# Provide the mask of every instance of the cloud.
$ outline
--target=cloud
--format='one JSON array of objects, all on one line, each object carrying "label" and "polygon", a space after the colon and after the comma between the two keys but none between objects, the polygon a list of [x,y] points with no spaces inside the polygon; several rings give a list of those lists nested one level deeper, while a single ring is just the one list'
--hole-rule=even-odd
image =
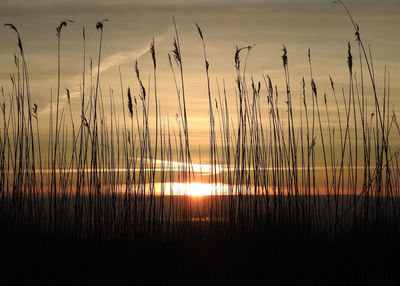
[{"label": "cloud", "polygon": [[[132,51],[123,51],[112,54],[114,55],[109,56],[102,60],[101,67],[101,72],[104,72],[112,68],[119,66],[127,61],[134,61],[138,59],[149,51],[149,44],[147,44],[142,47],[136,50]],[[171,36],[173,32],[173,26],[170,26],[165,33],[155,37],[155,42],[158,44],[162,42]]]},{"label": "cloud", "polygon": [[[149,51],[149,44],[147,44],[136,50],[123,51],[115,53],[109,56],[102,60],[101,65],[101,73],[105,72],[110,69],[115,68],[119,66],[128,61],[133,62],[138,59]],[[159,44],[173,35],[174,30],[173,26],[170,26],[165,33],[159,35],[155,37],[156,44]],[[50,114],[50,102],[43,108],[41,108],[39,114],[42,115],[46,115]],[[78,74],[71,78],[71,82],[78,82],[82,79],[82,74]],[[80,97],[80,92],[75,90],[71,90],[71,99]],[[64,95],[62,90],[60,96],[64,99]],[[53,112],[55,107],[53,102]],[[53,101],[55,95],[53,93]]]},{"label": "cloud", "polygon": [[127,61],[137,60],[138,59],[148,51],[149,49],[148,47],[144,47],[134,51],[130,51],[118,52],[104,59],[101,64],[101,72],[104,72],[114,67],[118,67],[119,66]]}]

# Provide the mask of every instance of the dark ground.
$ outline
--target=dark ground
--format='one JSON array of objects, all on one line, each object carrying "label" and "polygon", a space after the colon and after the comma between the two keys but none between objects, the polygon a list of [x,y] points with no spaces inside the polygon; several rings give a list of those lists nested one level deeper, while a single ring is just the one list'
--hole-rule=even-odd
[{"label": "dark ground", "polygon": [[37,281],[39,285],[86,285],[90,284],[101,285],[400,285],[400,248],[398,238],[381,232],[377,232],[366,235],[354,235],[352,239],[330,241],[319,238],[297,239],[289,235],[277,237],[267,236],[261,239],[213,240],[200,240],[193,239],[181,242],[144,241],[140,242],[122,241],[80,241],[58,238],[29,237],[25,235],[3,234],[1,241],[0,285],[30,285]]}]

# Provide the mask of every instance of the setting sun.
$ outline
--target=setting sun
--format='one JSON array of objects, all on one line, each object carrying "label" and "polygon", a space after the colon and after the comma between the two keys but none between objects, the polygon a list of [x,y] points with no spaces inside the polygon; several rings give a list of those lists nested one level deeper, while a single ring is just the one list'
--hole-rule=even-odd
[{"label": "setting sun", "polygon": [[228,185],[224,184],[213,185],[206,183],[194,182],[192,183],[174,183],[169,186],[166,191],[166,194],[181,195],[187,195],[197,197],[201,196],[220,195],[228,195]]},{"label": "setting sun", "polygon": [[194,183],[192,183],[188,185],[187,191],[188,195],[195,196],[200,196],[211,195],[212,193],[212,188],[210,184]]}]

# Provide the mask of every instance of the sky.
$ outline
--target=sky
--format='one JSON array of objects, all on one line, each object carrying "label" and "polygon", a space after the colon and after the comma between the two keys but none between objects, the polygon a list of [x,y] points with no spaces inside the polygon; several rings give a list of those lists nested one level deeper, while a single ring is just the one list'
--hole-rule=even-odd
[{"label": "sky", "polygon": [[[131,1],[119,0],[78,1],[40,0],[25,1],[13,0],[1,0],[0,5],[0,23],[13,23],[20,32],[27,60],[33,101],[39,105],[38,112],[41,124],[47,127],[51,92],[57,89],[57,46],[56,27],[64,18],[75,21],[63,29],[61,37],[61,92],[68,88],[71,92],[71,102],[73,109],[79,112],[80,86],[82,81],[83,51],[82,28],[86,29],[86,66],[87,70],[91,59],[96,68],[99,46],[99,32],[94,25],[101,19],[110,19],[104,24],[103,45],[101,67],[101,88],[105,95],[112,89],[117,106],[121,99],[119,72],[120,68],[124,93],[129,85],[136,95],[139,91],[134,71],[134,63],[137,59],[145,87],[153,81],[151,57],[149,51],[150,42],[154,37],[157,60],[157,85],[163,117],[173,120],[178,109],[178,103],[171,71],[168,65],[168,54],[173,48],[174,29],[172,17],[175,17],[181,43],[189,124],[192,141],[200,145],[208,140],[208,105],[207,88],[201,42],[194,23],[200,26],[204,35],[210,69],[212,97],[218,97],[217,80],[220,86],[225,81],[229,105],[235,111],[235,82],[234,55],[236,47],[255,45],[248,58],[247,71],[248,78],[253,77],[255,81],[262,81],[263,74],[268,74],[280,90],[284,90],[284,73],[282,65],[282,45],[287,46],[291,79],[292,91],[296,96],[300,94],[302,76],[309,80],[307,52],[311,48],[313,74],[319,91],[329,93],[329,75],[334,79],[336,85],[346,87],[348,80],[347,63],[347,43],[351,43],[356,58],[357,52],[353,27],[344,9],[339,4],[323,0],[252,0],[248,1],[226,0],[196,0],[192,1],[176,0]],[[385,68],[390,71],[390,84],[393,97],[393,110],[398,112],[400,84],[400,58],[398,53],[400,46],[400,0],[349,0],[345,2],[359,26],[362,38],[371,49],[379,89],[383,89],[383,77]],[[6,91],[10,89],[10,74],[15,73],[13,54],[17,52],[16,37],[8,28],[0,27],[0,84]],[[66,96],[61,103],[66,106]]]}]

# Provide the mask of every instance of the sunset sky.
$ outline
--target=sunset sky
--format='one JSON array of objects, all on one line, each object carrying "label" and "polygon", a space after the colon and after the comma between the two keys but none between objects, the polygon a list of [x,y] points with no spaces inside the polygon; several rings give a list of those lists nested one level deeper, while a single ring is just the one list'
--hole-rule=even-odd
[{"label": "sunset sky", "polygon": [[[248,59],[247,71],[248,79],[252,76],[257,81],[262,81],[263,73],[269,75],[280,90],[284,90],[284,76],[281,57],[283,44],[287,47],[293,94],[296,99],[300,94],[302,77],[309,81],[307,50],[311,48],[314,78],[320,92],[329,94],[329,74],[337,86],[345,87],[348,81],[347,61],[347,42],[352,43],[354,56],[358,57],[353,27],[343,8],[331,1],[313,0],[300,1],[292,0],[256,0],[246,1],[222,0],[166,1],[162,0],[70,1],[36,0],[30,1],[2,0],[0,4],[0,23],[12,23],[19,29],[24,47],[28,64],[33,101],[39,104],[38,111],[41,123],[47,127],[51,89],[55,92],[57,85],[57,49],[56,26],[65,18],[75,20],[62,30],[61,63],[61,91],[63,104],[66,104],[65,87],[71,90],[73,108],[79,109],[79,88],[82,81],[83,50],[82,27],[86,28],[87,44],[87,70],[91,57],[96,68],[99,42],[99,33],[94,26],[98,20],[109,19],[104,26],[103,49],[101,68],[101,89],[107,96],[111,87],[114,91],[116,103],[120,105],[119,67],[121,69],[125,94],[128,86],[132,88],[134,96],[139,92],[134,72],[134,60],[138,61],[144,83],[147,88],[150,77],[152,93],[153,85],[152,62],[148,49],[153,36],[156,44],[158,89],[163,117],[173,119],[178,108],[177,99],[167,55],[172,49],[174,34],[172,16],[175,17],[181,42],[191,137],[192,142],[201,144],[208,133],[208,101],[201,42],[195,26],[195,21],[202,28],[207,47],[213,98],[217,97],[216,78],[220,84],[225,80],[228,99],[233,113],[235,109],[235,81],[234,58],[235,46],[255,45]],[[346,4],[360,27],[360,33],[366,44],[371,45],[378,88],[382,89],[385,66],[390,72],[393,109],[398,112],[400,84],[400,0],[347,0]],[[6,91],[10,89],[9,75],[15,72],[12,55],[17,52],[16,37],[8,28],[2,27],[0,31],[0,84]]]}]

